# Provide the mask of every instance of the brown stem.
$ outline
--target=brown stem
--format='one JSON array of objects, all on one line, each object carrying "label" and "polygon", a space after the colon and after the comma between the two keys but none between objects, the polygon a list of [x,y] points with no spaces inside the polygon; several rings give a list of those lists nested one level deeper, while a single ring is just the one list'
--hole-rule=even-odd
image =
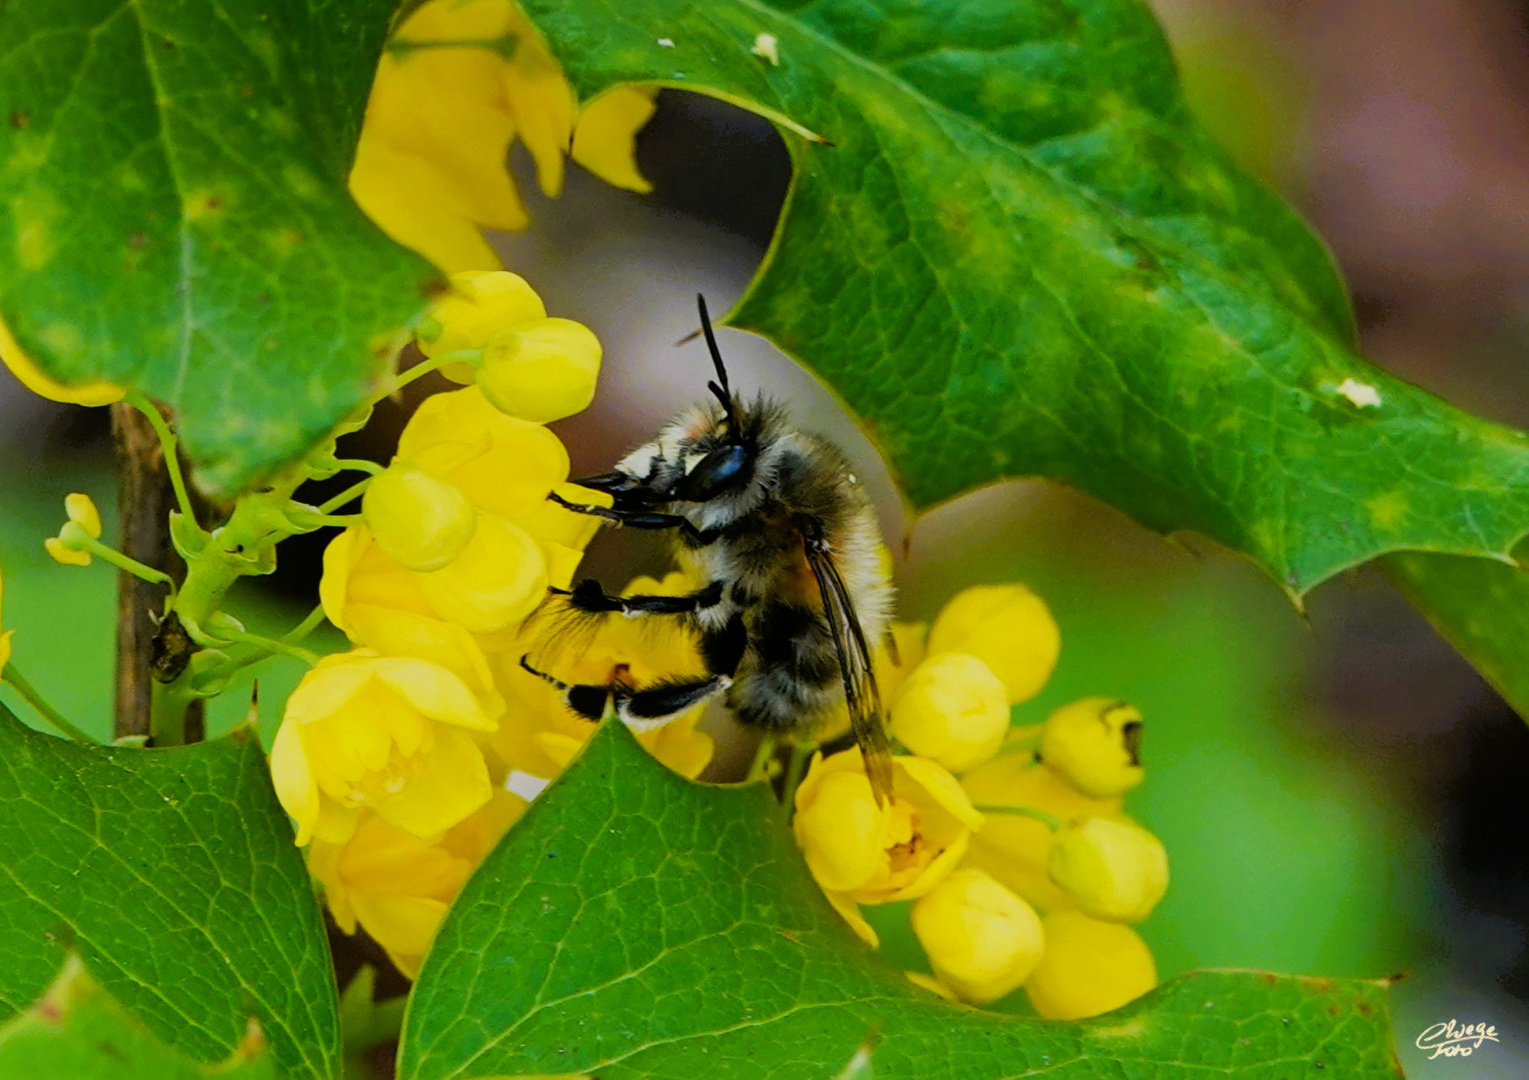
[{"label": "brown stem", "polygon": [[[112,426],[117,448],[119,475],[119,550],[137,561],[181,580],[186,568],[170,542],[167,516],[176,507],[173,489],[164,462],[162,449],[152,426],[135,408],[123,402],[111,406]],[[118,593],[116,686],[114,736],[145,736],[149,734],[157,617],[163,610],[167,588],[119,572]],[[187,742],[201,738],[205,722],[202,703],[197,700],[187,712]]]}]

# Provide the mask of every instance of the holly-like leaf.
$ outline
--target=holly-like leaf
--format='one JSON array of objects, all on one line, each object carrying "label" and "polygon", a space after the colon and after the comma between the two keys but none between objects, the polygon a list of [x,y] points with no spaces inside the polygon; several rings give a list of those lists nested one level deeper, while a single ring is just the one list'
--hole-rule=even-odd
[{"label": "holly-like leaf", "polygon": [[277,803],[259,741],[245,728],[224,739],[183,748],[148,750],[81,746],[28,729],[0,706],[0,805],[6,808],[5,828],[0,831],[0,1001],[9,1013],[28,1007],[51,981],[70,947],[79,953],[95,979],[166,1044],[204,1063],[222,1062],[244,1045],[250,1021],[257,1021],[279,1066],[293,1078],[335,1076],[339,1050],[336,992],[320,912],[289,824]]},{"label": "holly-like leaf", "polygon": [[[1445,639],[1455,646],[1520,715],[1529,720],[1529,573],[1523,566],[1488,560],[1404,552],[1387,558],[1380,563],[1387,576],[1424,614]],[[1529,556],[1523,545],[1515,553],[1520,561]]]},{"label": "holly-like leaf", "polygon": [[325,4],[304,0],[225,6],[156,0],[51,0],[0,5],[0,293],[0,313],[27,354],[61,382],[103,379],[142,390],[172,407],[203,486],[230,495],[305,450],[361,400],[393,351],[398,332],[424,303],[421,291],[435,273],[372,225],[347,194],[346,181],[363,110],[395,1]]},{"label": "holly-like leaf", "polygon": [[878,437],[916,504],[926,505],[1004,476],[1044,474],[1092,493],[1159,530],[1195,529],[1251,555],[1296,593],[1350,565],[1396,549],[1503,554],[1529,527],[1529,441],[1520,433],[1474,419],[1368,365],[1354,354],[1344,292],[1320,244],[1282,203],[1232,165],[1188,115],[1160,29],[1141,0],[1037,0],[912,5],[891,0],[727,0],[680,7],[662,0],[527,0],[524,4],[585,98],[619,82],[653,83],[718,95],[777,119],[795,160],[796,178],[765,266],[729,321],[767,336],[827,379]]},{"label": "holly-like leaf", "polygon": [[873,1032],[877,1080],[981,1080],[1038,1071],[1055,1080],[1090,1080],[1125,1062],[1131,1077],[1188,1080],[1211,1074],[1282,1080],[1292,1075],[1395,1078],[1383,983],[1301,979],[1248,972],[1206,972],[1173,981],[1120,1011],[1081,1023],[1046,1022],[970,1009],[922,991],[860,944],[811,880],[779,808],[763,788],[725,789],[685,781],[652,760],[619,723],[599,730],[578,760],[533,805],[467,885],[443,924],[412,995],[405,1021],[398,1075],[407,1080],[581,1073],[607,1080],[833,1077]]},{"label": "holly-like leaf", "polygon": [[227,1061],[205,1066],[164,1043],[104,991],[73,956],[39,1001],[0,1027],[0,1076],[33,1080],[211,1080],[278,1080],[275,1064],[257,1026],[252,1023],[242,1046]]}]

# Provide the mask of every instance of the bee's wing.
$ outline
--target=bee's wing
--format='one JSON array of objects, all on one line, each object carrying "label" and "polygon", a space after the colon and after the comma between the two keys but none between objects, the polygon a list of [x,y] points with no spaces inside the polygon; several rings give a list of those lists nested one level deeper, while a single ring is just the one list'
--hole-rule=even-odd
[{"label": "bee's wing", "polygon": [[870,651],[847,589],[824,540],[809,538],[804,544],[807,561],[816,579],[822,597],[824,617],[832,636],[840,667],[853,735],[862,752],[868,776],[878,803],[883,804],[890,799],[893,784],[890,741],[885,730],[882,706],[874,673]]}]

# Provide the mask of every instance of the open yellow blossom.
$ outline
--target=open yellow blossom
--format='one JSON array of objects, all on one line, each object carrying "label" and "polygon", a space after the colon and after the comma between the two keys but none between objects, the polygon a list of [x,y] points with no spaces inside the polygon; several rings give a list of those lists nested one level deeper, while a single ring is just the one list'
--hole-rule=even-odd
[{"label": "open yellow blossom", "polygon": [[111,404],[123,399],[127,392],[125,388],[105,381],[93,381],[71,386],[60,383],[43,373],[20,346],[3,320],[0,320],[0,360],[26,388],[42,397],[59,402],[87,406],[99,406]]},{"label": "open yellow blossom", "polygon": [[102,524],[98,510],[89,496],[81,493],[72,493],[65,497],[66,522],[56,537],[47,538],[44,542],[45,548],[51,557],[61,564],[83,566],[90,565],[92,558],[84,541],[99,539],[102,533]]},{"label": "open yellow blossom", "polygon": [[1079,792],[1053,770],[1021,752],[1003,753],[962,777],[962,786],[974,804],[985,808],[985,827],[973,839],[964,864],[982,869],[1041,910],[1048,911],[1069,904],[1066,895],[1049,877],[1048,864],[1054,833],[1048,823],[1022,814],[1001,812],[1005,808],[1037,810],[1063,821],[1082,816],[1107,816],[1119,811],[1120,799],[1096,800]]},{"label": "open yellow blossom", "polygon": [[475,868],[523,812],[526,802],[508,791],[496,788],[487,804],[437,838],[424,839],[392,825],[375,813],[365,813],[349,839],[338,844],[315,840],[307,853],[310,869],[323,887],[325,899],[341,931],[354,934],[358,925],[379,943],[403,973],[414,978],[449,906]]},{"label": "open yellow blossom", "polygon": [[[474,513],[471,532],[447,562],[430,571],[409,570],[388,554],[368,526],[352,526],[329,545],[320,592],[327,616],[356,642],[391,655],[421,655],[445,664],[479,690],[482,650],[509,648],[517,639],[519,624],[543,599],[548,583],[566,588],[598,521],[566,510],[546,499],[552,490],[580,502],[610,503],[610,496],[566,484],[570,459],[560,440],[544,427],[505,416],[472,387],[427,398],[404,430],[393,469],[414,470],[428,479],[416,485],[434,499],[446,490],[456,493],[439,500],[455,508],[442,513],[446,545],[409,510],[409,499],[387,497],[364,505],[369,525],[394,530],[395,545],[428,566],[428,557],[452,550],[460,534],[453,531],[452,516],[463,511],[458,495]],[[461,635],[448,625],[474,635],[475,644],[462,651]],[[449,658],[452,651],[463,652],[461,663]]]},{"label": "open yellow blossom", "polygon": [[1105,697],[1091,697],[1055,710],[1045,723],[1039,752],[1041,758],[1083,792],[1101,798],[1120,794],[1140,784],[1144,777],[1140,754],[1143,726],[1140,712],[1125,702]]},{"label": "open yellow blossom", "polygon": [[1167,853],[1160,839],[1121,814],[1115,817],[1084,817],[1064,825],[1055,836],[1048,858],[1048,871],[1053,881],[1064,890],[1072,904],[1087,914],[1102,920],[1135,923],[1146,918],[1167,890],[1169,871]]},{"label": "open yellow blossom", "polygon": [[1075,910],[1060,910],[1047,915],[1042,921],[1046,946],[1043,958],[1024,985],[1035,1011],[1045,1018],[1069,1020],[1094,1016],[1113,1010],[1151,990],[1157,982],[1155,964],[1146,943],[1128,926],[1097,920]]},{"label": "open yellow blossom", "polygon": [[542,191],[553,196],[561,189],[565,154],[572,143],[574,157],[611,184],[647,191],[633,158],[635,133],[652,113],[651,94],[628,88],[600,96],[580,116],[573,92],[540,35],[511,0],[431,0],[414,11],[397,31],[380,63],[369,101],[349,185],[359,205],[394,239],[426,256],[446,271],[492,269],[500,263],[478,229],[518,229],[527,224],[525,210],[505,163],[516,136],[524,141],[537,166]]},{"label": "open yellow blossom", "polygon": [[947,652],[929,657],[919,664],[899,687],[891,707],[891,733],[911,752],[934,760],[956,773],[983,763],[997,753],[1009,729],[1010,711],[1006,688],[983,661],[967,653]]},{"label": "open yellow blossom", "polygon": [[894,788],[891,799],[879,806],[865,772],[860,750],[853,749],[825,758],[815,755],[796,793],[793,829],[814,876],[825,890],[845,894],[860,904],[915,898],[927,892],[953,868],[965,852],[972,832],[983,827],[983,816],[976,811],[954,777],[935,762],[912,756],[893,757]]},{"label": "open yellow blossom", "polygon": [[962,999],[975,1004],[985,1004],[1007,995],[1024,983],[1041,960],[1045,941],[1040,918],[1029,904],[982,871],[966,868],[956,870],[913,904],[910,917],[913,928],[941,982],[953,989]]},{"label": "open yellow blossom", "polygon": [[390,824],[421,837],[431,837],[457,824],[488,801],[491,791],[486,763],[470,732],[493,731],[497,724],[464,682],[439,665],[408,657],[382,657],[368,649],[324,657],[291,694],[269,758],[275,788],[282,805],[298,824],[297,844],[316,838],[338,844],[351,837],[365,809],[371,809]]},{"label": "open yellow blossom", "polygon": [[1037,595],[1021,584],[972,586],[953,597],[941,611],[930,630],[928,646],[929,655],[945,652],[965,652],[982,659],[1007,688],[1011,705],[1026,701],[1039,692],[1051,675],[1060,653],[1060,632],[1046,605]]}]

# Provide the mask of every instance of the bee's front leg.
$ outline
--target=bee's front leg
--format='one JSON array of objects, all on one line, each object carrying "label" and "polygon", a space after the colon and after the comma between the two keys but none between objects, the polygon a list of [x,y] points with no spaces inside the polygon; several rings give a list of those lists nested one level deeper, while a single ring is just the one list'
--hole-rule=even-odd
[{"label": "bee's front leg", "polygon": [[597,580],[590,578],[578,582],[571,591],[550,587],[549,593],[568,597],[569,607],[590,614],[620,613],[630,616],[654,614],[684,615],[691,614],[713,607],[720,603],[723,597],[724,583],[718,580],[695,592],[679,595],[637,595],[624,597],[607,593]]}]

